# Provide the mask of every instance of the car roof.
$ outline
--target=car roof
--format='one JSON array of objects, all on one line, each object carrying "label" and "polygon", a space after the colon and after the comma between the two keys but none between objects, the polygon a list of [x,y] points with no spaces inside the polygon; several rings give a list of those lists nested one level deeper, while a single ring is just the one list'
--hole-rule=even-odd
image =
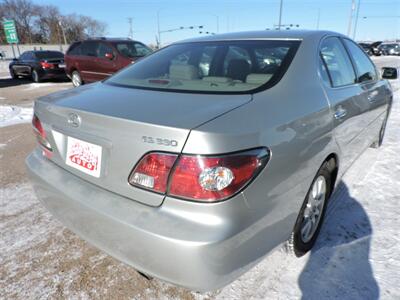
[{"label": "car roof", "polygon": [[330,31],[318,30],[265,30],[261,31],[249,31],[229,33],[211,35],[195,38],[187,39],[176,43],[199,42],[217,41],[232,40],[246,40],[269,39],[297,40],[302,40],[311,37],[315,38],[318,37],[322,37],[326,35],[331,35],[344,36],[342,34]]},{"label": "car roof", "polygon": [[89,38],[81,41],[77,41],[77,43],[88,42],[108,42],[112,43],[121,42],[134,42],[141,43],[140,41],[129,39],[131,38],[109,38],[101,37],[99,38]]}]

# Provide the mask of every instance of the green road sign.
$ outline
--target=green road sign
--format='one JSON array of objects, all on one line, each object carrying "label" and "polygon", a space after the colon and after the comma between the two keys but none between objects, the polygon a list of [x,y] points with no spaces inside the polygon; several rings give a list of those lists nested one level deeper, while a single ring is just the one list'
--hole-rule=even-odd
[{"label": "green road sign", "polygon": [[15,25],[14,20],[7,20],[3,22],[3,26],[7,41],[10,44],[19,42],[17,33]]}]

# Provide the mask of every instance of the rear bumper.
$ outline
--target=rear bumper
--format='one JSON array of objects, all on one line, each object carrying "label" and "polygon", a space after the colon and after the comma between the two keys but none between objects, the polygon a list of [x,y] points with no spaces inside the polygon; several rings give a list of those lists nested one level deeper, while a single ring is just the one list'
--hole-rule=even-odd
[{"label": "rear bumper", "polygon": [[167,198],[162,206],[158,207],[147,206],[105,190],[81,179],[66,171],[43,157],[38,149],[26,158],[26,165],[37,195],[40,200],[54,216],[74,232],[97,247],[140,271],[168,282],[198,291],[208,291],[220,288],[236,278],[256,263],[259,259],[276,246],[286,237],[279,236],[278,224],[266,227],[262,226],[262,219],[256,222],[252,221],[252,212],[248,209],[242,195],[221,203],[204,205]]},{"label": "rear bumper", "polygon": [[66,74],[64,69],[41,69],[39,73],[40,77],[44,79],[59,78],[67,78]]}]

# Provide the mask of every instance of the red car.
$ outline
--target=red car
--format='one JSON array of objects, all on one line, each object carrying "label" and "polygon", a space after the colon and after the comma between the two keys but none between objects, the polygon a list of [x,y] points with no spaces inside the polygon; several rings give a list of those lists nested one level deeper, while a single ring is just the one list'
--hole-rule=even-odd
[{"label": "red car", "polygon": [[102,80],[135,61],[138,59],[151,53],[153,51],[141,42],[125,39],[97,38],[73,43],[69,48],[65,56],[66,70],[67,76],[70,77],[74,86],[79,86],[82,84]]}]

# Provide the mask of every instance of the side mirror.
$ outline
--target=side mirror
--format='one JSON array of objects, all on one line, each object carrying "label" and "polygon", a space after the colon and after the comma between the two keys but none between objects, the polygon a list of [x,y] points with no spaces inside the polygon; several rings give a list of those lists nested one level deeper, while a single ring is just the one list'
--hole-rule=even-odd
[{"label": "side mirror", "polygon": [[111,60],[115,57],[114,56],[112,53],[107,53],[106,52],[105,57]]},{"label": "side mirror", "polygon": [[382,69],[382,78],[385,79],[397,79],[398,77],[398,70],[397,68],[389,67],[385,67],[383,68]]},{"label": "side mirror", "polygon": [[19,60],[17,58],[13,58],[12,62],[13,61],[15,62]]}]

